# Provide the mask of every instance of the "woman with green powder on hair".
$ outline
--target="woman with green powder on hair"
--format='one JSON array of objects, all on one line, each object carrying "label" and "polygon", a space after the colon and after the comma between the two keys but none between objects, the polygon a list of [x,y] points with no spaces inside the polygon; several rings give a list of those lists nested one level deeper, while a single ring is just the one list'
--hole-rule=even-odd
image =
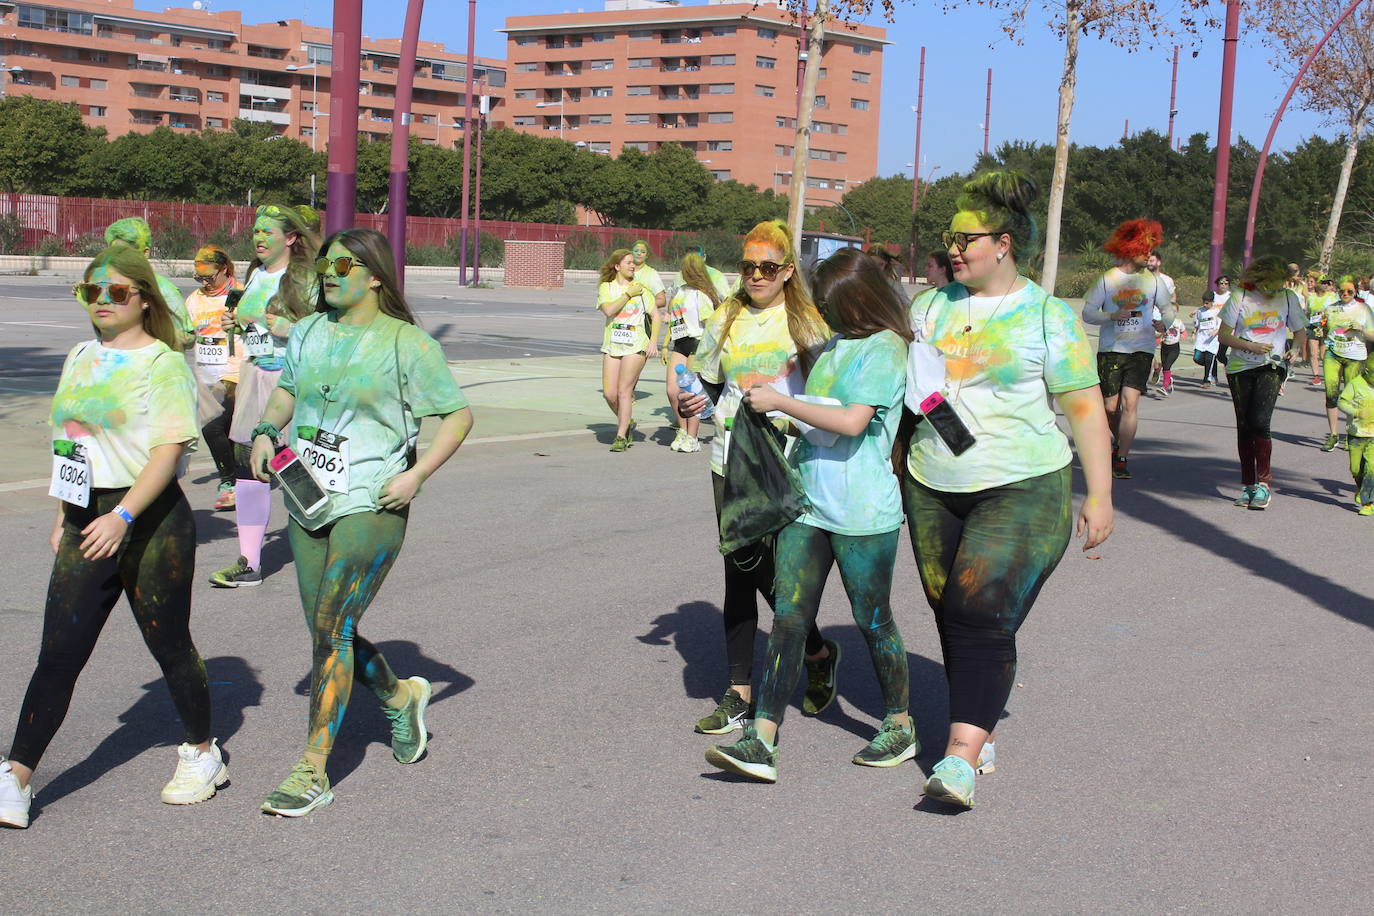
[{"label": "woman with green powder on hair", "polygon": [[[424,482],[454,454],[472,427],[471,413],[438,343],[420,328],[399,292],[391,249],[382,234],[370,229],[349,229],[327,239],[314,266],[323,284],[316,313],[299,322],[289,341],[279,381],[253,434],[251,465],[259,481],[265,481],[275,442],[283,437],[306,462],[329,497],[326,507],[308,516],[288,498],[290,540],[302,602],[313,645],[309,721],[304,754],[282,785],[262,802],[264,812],[299,817],[334,799],[325,766],[356,679],[374,692],[391,722],[393,756],[403,764],[416,763],[427,745],[424,714],[431,695],[430,683],[420,676],[399,680],[375,646],[357,634],[357,626],[398,556],[405,534],[410,505]],[[420,419],[429,415],[443,418],[430,447],[415,461]]]},{"label": "woman with green powder on hair", "polygon": [[51,494],[61,499],[50,541],[55,559],[49,584],[39,656],[21,709],[8,761],[0,757],[0,825],[27,828],[33,791],[29,780],[66,715],[77,678],[91,656],[106,619],[122,594],[126,595],[145,643],[161,668],[185,731],[174,776],[162,791],[162,802],[183,806],[208,799],[228,780],[222,758],[210,734],[210,701],[205,667],[190,637],[189,622],[196,535],[192,512],[177,482],[187,451],[197,440],[196,392],[190,367],[177,349],[179,333],[147,260],[131,246],[110,246],[90,264],[74,290],[99,336],[76,346],[67,357],[52,404],[51,418],[54,452]]},{"label": "woman with green powder on hair", "polygon": [[[152,250],[152,229],[144,219],[136,217],[127,217],[118,220],[108,226],[104,234],[106,245],[122,245],[132,248],[142,254],[145,259],[150,259]],[[181,291],[166,276],[154,273],[158,289],[173,318],[178,335],[176,349],[187,349],[193,341],[193,326]]]},{"label": "woman with green powder on hair", "polygon": [[[953,283],[921,294],[912,305],[912,377],[920,383],[920,395],[937,390],[972,435],[973,445],[956,453],[932,425],[941,414],[917,422],[906,458],[903,499],[917,566],[941,641],[950,698],[950,731],[945,753],[924,785],[926,797],[967,807],[973,805],[975,773],[993,771],[993,731],[1010,694],[1017,660],[1016,634],[1068,544],[1072,530],[1071,450],[1046,396],[1051,394],[1069,421],[1088,489],[1076,526],[1087,550],[1103,542],[1112,531],[1110,436],[1091,347],[1071,308],[1019,273],[1018,265],[1035,253],[1039,233],[1030,212],[1036,186],[1018,171],[982,173],[965,185],[944,242],[953,266]],[[918,356],[932,351],[938,351],[934,364],[943,363],[943,377],[932,377]]]},{"label": "woman with green powder on hair", "polygon": [[261,553],[271,514],[271,494],[269,485],[255,478],[247,462],[254,426],[258,423],[283,368],[288,336],[296,323],[314,311],[319,285],[312,265],[318,246],[319,216],[312,208],[269,205],[258,208],[253,233],[255,256],[248,269],[246,284],[233,316],[237,345],[243,352],[229,433],[239,466],[235,472],[235,514],[239,551],[237,562],[210,575],[210,584],[224,588],[252,587],[261,584]]}]

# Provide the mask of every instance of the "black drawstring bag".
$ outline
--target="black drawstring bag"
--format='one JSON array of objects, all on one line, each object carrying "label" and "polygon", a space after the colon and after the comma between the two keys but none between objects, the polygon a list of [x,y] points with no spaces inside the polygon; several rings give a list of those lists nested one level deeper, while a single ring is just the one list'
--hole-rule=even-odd
[{"label": "black drawstring bag", "polygon": [[721,553],[726,555],[773,535],[805,512],[809,506],[799,477],[784,456],[783,435],[761,414],[742,403],[733,420],[724,477],[724,485],[719,524]]}]

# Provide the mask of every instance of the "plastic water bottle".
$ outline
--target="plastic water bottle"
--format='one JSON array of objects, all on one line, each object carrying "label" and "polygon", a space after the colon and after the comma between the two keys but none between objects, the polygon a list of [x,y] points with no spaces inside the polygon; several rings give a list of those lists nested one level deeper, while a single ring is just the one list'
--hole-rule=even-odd
[{"label": "plastic water bottle", "polygon": [[714,406],[701,381],[695,373],[687,369],[686,365],[678,364],[675,369],[678,386],[680,390],[687,392],[694,396],[698,395],[706,397],[706,403],[698,415],[699,419],[707,419],[711,417],[714,411]]}]

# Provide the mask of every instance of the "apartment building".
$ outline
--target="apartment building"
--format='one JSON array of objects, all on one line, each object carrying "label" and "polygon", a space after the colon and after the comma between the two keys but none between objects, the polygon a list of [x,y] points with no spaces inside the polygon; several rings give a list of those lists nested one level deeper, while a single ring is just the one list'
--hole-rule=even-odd
[{"label": "apartment building", "polygon": [[[135,9],[133,0],[65,0],[36,4],[0,0],[0,92],[77,103],[87,125],[105,127],[111,137],[161,126],[180,131],[228,128],[235,117],[272,125],[275,132],[323,148],[328,138],[331,31],[290,20],[244,25],[239,12],[171,8],[159,14]],[[430,41],[419,44],[410,133],[424,142],[449,146],[462,139],[465,110],[466,58]],[[390,138],[401,39],[363,39],[358,133],[376,139]],[[505,124],[506,69],[502,60],[476,59],[473,72],[491,103],[490,126]]]},{"label": "apartment building", "polygon": [[[691,149],[716,177],[784,191],[790,183],[798,97],[798,25],[788,12],[768,3],[726,2],[686,5],[673,0],[606,0],[603,11],[507,17],[509,93],[506,121],[517,130],[561,138],[613,156],[629,145],[650,152],[671,141]],[[813,118],[807,186],[840,193],[876,174],[883,48],[888,45],[883,28],[835,23],[827,29]]]}]

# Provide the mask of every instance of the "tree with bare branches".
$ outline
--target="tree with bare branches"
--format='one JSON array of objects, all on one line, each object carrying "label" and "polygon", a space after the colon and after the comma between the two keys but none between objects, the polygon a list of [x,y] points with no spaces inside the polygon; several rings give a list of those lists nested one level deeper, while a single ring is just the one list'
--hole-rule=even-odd
[{"label": "tree with bare branches", "polygon": [[[1324,272],[1329,269],[1360,140],[1374,112],[1374,4],[1362,4],[1339,26],[1307,71],[1298,87],[1299,106],[1345,129],[1345,153],[1319,255],[1319,269]],[[1349,4],[1349,0],[1267,0],[1250,8],[1251,23],[1260,30],[1275,54],[1272,61],[1276,69],[1292,78],[1314,45]]]}]

